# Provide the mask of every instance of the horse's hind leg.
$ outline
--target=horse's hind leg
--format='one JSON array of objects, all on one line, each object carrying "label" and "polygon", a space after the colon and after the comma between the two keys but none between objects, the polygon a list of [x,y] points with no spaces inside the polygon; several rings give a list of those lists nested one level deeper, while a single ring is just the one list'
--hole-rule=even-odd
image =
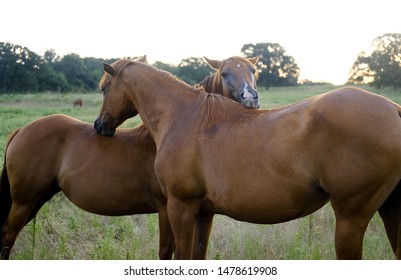
[{"label": "horse's hind leg", "polygon": [[363,238],[367,226],[370,219],[364,219],[356,218],[356,219],[344,217],[336,217],[335,245],[336,249],[337,259],[349,260],[358,259],[362,259]]},{"label": "horse's hind leg", "polygon": [[17,201],[13,203],[7,220],[5,224],[2,229],[1,233],[3,246],[1,254],[1,259],[8,259],[11,249],[13,246],[19,233],[24,227],[28,223],[34,218],[43,205],[53,197],[56,193],[60,191],[59,187],[54,187],[42,196],[36,203],[32,201],[18,204]]},{"label": "horse's hind leg", "polygon": [[332,198],[331,202],[333,207],[336,219],[335,244],[337,259],[343,259],[347,260],[358,259],[362,259],[363,240],[366,229],[371,219],[378,208],[378,198],[369,202],[363,194],[358,197],[351,197],[347,199],[342,196],[341,200]]},{"label": "horse's hind leg", "polygon": [[37,214],[43,205],[47,202],[57,193],[61,191],[58,187],[54,187],[50,190],[38,200],[30,212],[29,215],[26,220],[24,226],[30,222]]},{"label": "horse's hind leg", "polygon": [[32,207],[31,205],[26,205],[20,206],[13,204],[10,211],[8,218],[5,224],[2,229],[1,236],[2,234],[3,246],[1,256],[2,259],[8,259],[11,250],[19,233],[24,226],[28,216],[31,211]]},{"label": "horse's hind leg", "polygon": [[384,203],[379,209],[379,213],[384,223],[386,231],[388,237],[393,251],[397,259],[401,260],[401,184],[398,184],[396,188],[390,195]]}]

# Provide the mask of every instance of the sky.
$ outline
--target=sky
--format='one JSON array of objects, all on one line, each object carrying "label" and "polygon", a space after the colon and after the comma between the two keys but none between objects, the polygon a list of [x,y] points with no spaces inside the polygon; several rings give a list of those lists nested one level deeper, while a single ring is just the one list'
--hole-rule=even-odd
[{"label": "sky", "polygon": [[180,0],[92,0],[34,0],[0,0],[0,41],[24,46],[42,56],[47,49],[53,49],[61,56],[74,52],[82,57],[117,58],[140,56],[146,54],[149,62],[160,61],[177,65],[183,59],[191,57],[206,57],[220,60],[236,55],[241,55],[242,46],[249,43],[278,43],[286,50],[286,54],[294,58],[300,69],[300,78],[315,81],[323,81],[339,84],[345,83],[352,65],[361,51],[370,52],[373,39],[386,33],[401,33],[401,0],[345,0],[273,0],[204,0],[200,1]]}]

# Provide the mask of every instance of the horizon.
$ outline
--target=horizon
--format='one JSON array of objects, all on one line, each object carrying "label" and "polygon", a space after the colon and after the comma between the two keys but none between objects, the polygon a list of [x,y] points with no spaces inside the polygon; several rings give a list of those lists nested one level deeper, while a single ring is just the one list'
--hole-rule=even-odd
[{"label": "horizon", "polygon": [[3,14],[0,23],[5,28],[0,31],[0,41],[23,46],[42,56],[46,50],[53,49],[60,57],[74,52],[82,57],[92,57],[105,59],[141,56],[146,54],[150,63],[157,61],[177,65],[184,59],[191,57],[206,57],[220,60],[236,55],[242,56],[241,49],[245,44],[268,43],[279,43],[286,51],[286,55],[292,56],[300,69],[300,81],[305,79],[317,82],[327,82],[337,85],[344,84],[348,77],[349,72],[359,53],[363,51],[368,52],[374,39],[387,33],[401,33],[401,19],[398,15],[397,1],[381,0],[379,7],[376,1],[348,1],[343,3],[311,0],[302,1],[288,0],[277,2],[258,0],[250,0],[245,4],[239,1],[221,1],[205,0],[201,2],[193,2],[149,0],[145,3],[137,3],[125,0],[117,0],[112,3],[102,0],[96,2],[71,0],[62,0],[55,2],[44,0],[33,1],[22,0],[17,2],[9,1],[3,3]]}]

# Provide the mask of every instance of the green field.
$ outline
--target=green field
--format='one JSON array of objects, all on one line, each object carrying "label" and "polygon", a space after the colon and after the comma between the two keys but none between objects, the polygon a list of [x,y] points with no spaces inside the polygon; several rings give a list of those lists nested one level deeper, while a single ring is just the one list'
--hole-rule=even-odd
[{"label": "green field", "polygon": [[[139,215],[119,217],[108,217],[91,214],[81,210],[69,202],[61,192],[42,208],[35,221],[28,224],[19,235],[11,255],[11,259],[158,259],[158,227],[156,215]],[[335,219],[329,204],[307,217],[276,225],[258,225],[236,221],[227,217],[218,215],[215,218],[208,253],[208,259],[335,259],[334,240]],[[62,113],[92,123],[97,117],[102,101],[101,93],[85,94],[47,94],[0,94],[0,156],[4,158],[4,150],[8,135],[15,129],[21,127],[42,116],[57,113]],[[267,91],[260,90],[261,109],[268,109],[292,103],[310,96],[335,89],[335,86],[303,86],[290,88],[273,88]],[[372,220],[365,235],[363,259],[395,259],[393,255],[380,218],[376,215]],[[401,93],[392,91],[379,91],[371,90],[388,97],[401,105]],[[141,121],[137,116],[122,125],[126,127],[134,127]],[[72,102],[78,97],[83,98],[83,108],[73,107]]]}]

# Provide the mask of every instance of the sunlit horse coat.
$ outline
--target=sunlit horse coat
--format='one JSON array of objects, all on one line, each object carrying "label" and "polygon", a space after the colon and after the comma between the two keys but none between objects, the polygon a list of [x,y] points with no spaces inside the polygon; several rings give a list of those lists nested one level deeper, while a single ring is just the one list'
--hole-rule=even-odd
[{"label": "sunlit horse coat", "polygon": [[220,96],[198,92],[166,73],[141,63],[125,64],[121,61],[104,67],[107,77],[103,82],[104,100],[101,112],[94,125],[99,133],[112,136],[115,128],[126,119],[139,113],[156,145],[155,171],[163,190],[168,196],[168,214],[174,235],[177,258],[191,258],[194,227],[198,215],[205,213],[220,213],[238,220],[259,223],[279,223],[307,215],[330,201],[336,217],[335,242],[337,257],[341,259],[360,259],[362,255],[363,236],[370,220],[377,210],[383,219],[392,248],[397,258],[401,259],[401,198],[400,194],[401,164],[401,107],[385,98],[356,88],[345,88],[310,98],[285,107],[269,110],[249,110]]}]

